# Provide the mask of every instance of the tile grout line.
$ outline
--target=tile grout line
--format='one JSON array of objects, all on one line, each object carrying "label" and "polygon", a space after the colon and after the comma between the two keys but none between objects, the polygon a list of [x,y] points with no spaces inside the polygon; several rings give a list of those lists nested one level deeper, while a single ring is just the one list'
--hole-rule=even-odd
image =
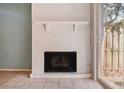
[{"label": "tile grout line", "polygon": [[86,84],[89,90],[90,88],[87,81],[83,81],[87,83]]},{"label": "tile grout line", "polygon": [[59,79],[58,84],[58,90],[60,86],[60,80],[62,79]]},{"label": "tile grout line", "polygon": [[72,77],[71,79],[73,88],[75,88],[74,83]]},{"label": "tile grout line", "polygon": [[44,86],[43,84],[43,89],[44,89],[46,84],[48,80],[49,79],[45,79]]},{"label": "tile grout line", "polygon": [[[55,81],[56,89],[59,88],[57,89],[61,89],[61,85],[63,90],[63,88],[67,89],[65,88],[69,89],[72,88],[76,89],[78,88],[78,82],[81,83],[81,85],[79,85],[80,90],[81,89],[83,88],[90,89],[94,89],[98,88],[96,89],[100,88],[100,89],[102,88],[98,86],[100,85],[99,82],[95,81],[91,79],[85,79],[79,78],[82,80],[84,80],[80,82],[80,80],[78,81],[78,79],[76,79],[77,82],[76,83],[74,78],[70,78],[70,81],[68,78],[67,80],[64,78],[56,78],[55,80],[49,81],[49,78],[43,78],[43,82],[41,82],[42,83],[44,84],[39,84],[39,80],[38,82],[37,81],[36,79],[36,82],[31,82],[31,80],[24,75],[28,75],[26,74],[21,73],[23,74],[14,73],[16,74],[11,73],[11,76],[9,73],[8,76],[5,72],[5,76],[3,73],[3,76],[0,76],[1,77],[3,78],[1,78],[0,83],[0,89],[32,89],[30,88],[36,89],[34,88],[38,89],[40,88],[44,89],[42,88],[47,88],[48,83],[50,82],[52,85],[52,82]],[[35,87],[35,84],[33,86],[33,87],[29,84],[33,84],[32,83],[38,83]],[[53,88],[55,87],[51,85],[50,87]],[[48,89],[50,89],[49,87],[48,85]],[[65,86],[62,85],[64,84]],[[67,83],[67,88],[66,86]],[[62,81],[64,82],[61,82]]]},{"label": "tile grout line", "polygon": [[95,89],[97,89],[97,85],[95,84],[98,82],[94,81],[90,81],[93,83],[91,84],[95,86]]}]

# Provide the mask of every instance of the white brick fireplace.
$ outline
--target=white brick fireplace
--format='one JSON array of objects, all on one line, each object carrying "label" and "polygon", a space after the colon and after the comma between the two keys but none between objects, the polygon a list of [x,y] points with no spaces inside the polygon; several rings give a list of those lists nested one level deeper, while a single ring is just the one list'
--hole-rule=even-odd
[{"label": "white brick fireplace", "polygon": [[[32,72],[30,76],[33,78],[58,78],[66,78],[73,77],[78,78],[82,77],[87,78],[91,76],[90,71],[91,67],[89,66],[91,65],[90,60],[90,4],[32,4]],[[77,72],[69,72],[51,73],[45,73],[44,70],[44,55],[45,51],[71,51],[76,51],[77,55]]]}]

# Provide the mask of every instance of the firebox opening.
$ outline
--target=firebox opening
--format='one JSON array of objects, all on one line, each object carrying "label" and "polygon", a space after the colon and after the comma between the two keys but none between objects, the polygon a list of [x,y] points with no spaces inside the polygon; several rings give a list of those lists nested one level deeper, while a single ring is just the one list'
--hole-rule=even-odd
[{"label": "firebox opening", "polygon": [[45,66],[44,71],[47,72],[76,72],[77,70],[76,66],[77,68],[76,61],[76,52],[45,52],[44,56],[45,58],[43,59],[45,59],[44,63],[45,61],[44,66],[45,64],[44,68]]}]

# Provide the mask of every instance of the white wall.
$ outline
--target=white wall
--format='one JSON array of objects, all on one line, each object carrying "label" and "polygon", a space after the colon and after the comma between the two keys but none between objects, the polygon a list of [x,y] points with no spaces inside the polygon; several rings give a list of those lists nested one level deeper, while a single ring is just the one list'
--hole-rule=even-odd
[{"label": "white wall", "polygon": [[32,5],[33,9],[32,7],[33,15],[32,13],[33,20],[55,20],[53,21],[57,20],[55,21],[60,20],[78,20],[89,21],[90,18],[89,17],[90,11],[89,13],[90,8],[90,4],[70,4],[64,3],[66,4],[32,4],[33,6]]},{"label": "white wall", "polygon": [[[77,73],[82,73],[86,74],[90,73],[90,29],[89,31],[90,25],[76,25],[76,33],[73,29],[73,26],[70,24],[48,24],[46,25],[47,29],[47,31],[45,30],[44,29],[43,25],[39,23],[33,23],[32,26],[32,74],[41,73],[39,74],[44,74],[44,52],[47,51],[77,51]],[[47,18],[49,19],[45,19],[46,20],[50,19],[53,20],[62,20],[62,18],[67,19],[65,18],[70,18],[69,21],[71,18],[74,20],[73,18],[78,18],[76,19],[84,20],[89,22],[90,16],[90,4],[32,4],[33,6],[33,12],[32,10],[33,16],[33,21],[38,20],[44,20],[43,18]]]}]

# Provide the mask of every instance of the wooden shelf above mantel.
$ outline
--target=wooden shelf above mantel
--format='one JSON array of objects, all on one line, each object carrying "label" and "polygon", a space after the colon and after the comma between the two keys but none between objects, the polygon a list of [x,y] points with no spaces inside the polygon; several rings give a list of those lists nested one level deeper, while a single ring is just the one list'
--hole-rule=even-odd
[{"label": "wooden shelf above mantel", "polygon": [[87,21],[32,21],[32,23],[41,24],[43,25],[45,30],[47,30],[47,25],[50,24],[72,24],[73,26],[74,31],[76,32],[76,25],[80,24],[84,25],[88,25],[90,23]]},{"label": "wooden shelf above mantel", "polygon": [[88,21],[33,21],[33,23],[48,24],[88,24]]}]

